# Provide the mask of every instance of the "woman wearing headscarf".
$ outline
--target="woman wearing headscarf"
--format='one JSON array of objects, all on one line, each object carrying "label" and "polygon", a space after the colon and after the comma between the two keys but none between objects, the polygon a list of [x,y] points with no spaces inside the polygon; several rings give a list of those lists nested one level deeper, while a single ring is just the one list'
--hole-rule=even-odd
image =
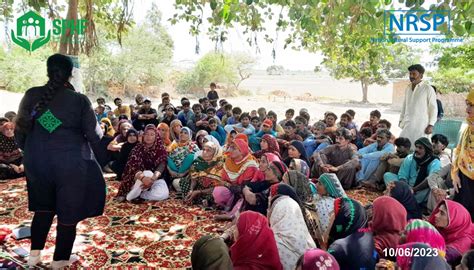
[{"label": "woman wearing headscarf", "polygon": [[301,203],[294,190],[288,185],[281,183],[272,187],[270,193],[270,205],[268,213],[268,217],[270,225],[275,235],[281,262],[284,270],[291,270],[295,268],[298,259],[307,249],[317,247],[309,232],[302,212]]},{"label": "woman wearing headscarf", "polygon": [[299,259],[296,266],[295,270],[339,270],[340,268],[338,263],[336,259],[332,255],[321,249],[315,248],[306,251]]},{"label": "woman wearing headscarf", "polygon": [[111,172],[109,166],[105,166],[112,160],[112,152],[107,149],[109,144],[113,139],[115,132],[114,127],[113,129],[112,122],[107,118],[102,118],[100,122],[100,127],[104,135],[99,142],[95,148],[94,151],[97,161],[103,170],[107,172]]},{"label": "woman wearing headscarf", "polygon": [[126,141],[126,136],[127,132],[131,127],[132,129],[132,124],[127,120],[124,119],[119,121],[118,127],[118,131],[115,133],[114,138],[109,144],[106,149],[113,152],[120,152],[122,146]]},{"label": "woman wearing headscarf", "polygon": [[193,246],[191,257],[192,270],[232,270],[233,268],[231,259],[229,255],[229,251],[225,243],[222,239],[218,237],[214,237],[207,235],[197,240]]},{"label": "woman wearing headscarf", "polygon": [[347,197],[336,198],[334,205],[334,211],[335,215],[330,234],[330,239],[336,240],[328,247],[328,252],[335,257],[338,262],[341,269],[374,269],[377,259],[377,253],[375,250],[374,241],[372,232],[367,232],[366,226],[367,224],[367,216],[363,207],[356,201]]},{"label": "woman wearing headscarf", "polygon": [[269,134],[264,134],[266,135],[263,135],[261,140],[260,143],[260,147],[261,149],[257,151],[253,154],[255,157],[259,159],[265,153],[271,153],[276,155],[281,159],[280,151],[278,143],[276,139],[276,138]]},{"label": "woman wearing headscarf", "polygon": [[[239,210],[243,202],[242,193],[243,184],[249,182],[257,182],[263,180],[263,175],[258,169],[258,164],[256,160],[250,152],[247,142],[241,139],[234,139],[233,143],[229,146],[226,158],[222,172],[222,180],[227,182],[226,187],[220,187],[213,190],[214,201],[229,210],[228,208],[233,206],[232,211],[229,213],[231,217]],[[223,194],[229,194],[229,189],[232,196],[223,196]]]},{"label": "woman wearing headscarf", "polygon": [[414,251],[412,256],[397,256],[397,266],[402,270],[450,270],[451,268],[447,263],[441,256],[434,254],[432,247],[426,244],[422,243],[407,243],[409,244],[400,245],[398,248],[401,250],[417,250],[417,254],[430,254],[431,256],[428,255],[424,256],[416,256]]},{"label": "woman wearing headscarf", "polygon": [[54,54],[48,58],[47,65],[48,81],[46,85],[29,89],[25,94],[20,104],[16,122],[15,136],[19,146],[24,152],[24,164],[27,182],[29,210],[35,212],[31,227],[31,250],[27,265],[34,266],[41,261],[40,252],[44,247],[54,216],[57,215],[56,240],[56,246],[51,268],[60,268],[68,266],[76,260],[71,254],[76,234],[76,224],[87,218],[102,215],[105,203],[105,193],[106,187],[104,179],[91,148],[98,144],[102,135],[89,99],[85,95],[75,92],[74,87],[68,82],[72,75],[73,63],[69,57],[59,54]]},{"label": "woman wearing headscarf", "polygon": [[454,266],[458,264],[463,254],[470,249],[473,239],[473,231],[474,226],[471,222],[471,217],[468,211],[460,204],[454,201],[448,200],[442,200],[437,206],[429,218],[429,222],[435,226],[444,238],[446,243],[446,258],[449,263]]},{"label": "woman wearing headscarf", "polygon": [[251,211],[246,211],[241,213],[236,223],[237,229],[234,234],[234,243],[230,249],[234,270],[283,270],[281,263],[278,250],[273,231],[269,226],[267,218],[261,214]]},{"label": "woman wearing headscarf", "polygon": [[15,140],[14,131],[15,127],[14,123],[10,122],[5,122],[0,128],[0,179],[11,179],[18,178],[24,176],[23,155],[18,145]]},{"label": "woman wearing headscarf", "polygon": [[316,184],[316,188],[317,192],[314,196],[314,210],[308,212],[313,216],[310,220],[315,220],[317,227],[317,231],[316,238],[322,248],[327,248],[331,226],[331,217],[334,212],[334,203],[335,199],[347,196],[336,174],[332,173],[324,173],[319,178]]},{"label": "woman wearing headscarf", "polygon": [[[174,142],[179,140],[179,136],[182,128],[183,126],[180,120],[178,119],[172,120],[169,126],[170,128],[170,136],[171,142]],[[165,124],[167,124],[166,122]]]},{"label": "woman wearing headscarf", "polygon": [[160,123],[157,128],[158,130],[159,135],[162,139],[165,149],[168,149],[172,142],[170,139],[170,127],[165,123]]},{"label": "woman wearing headscarf", "polygon": [[295,141],[291,141],[289,146],[288,147],[288,158],[284,161],[287,166],[289,166],[292,159],[300,159],[304,161],[308,166],[310,163],[306,155],[306,152],[303,143],[300,141],[293,140]]},{"label": "woman wearing headscarf", "polygon": [[373,205],[373,216],[370,224],[370,228],[373,233],[376,251],[380,257],[386,257],[385,249],[392,249],[397,247],[399,243],[401,233],[405,228],[407,221],[406,217],[407,213],[404,207],[398,201],[391,197],[385,196],[381,196],[374,200]]},{"label": "woman wearing headscarf", "polygon": [[205,136],[209,136],[209,133],[205,130],[198,130],[195,136],[195,141],[197,146],[201,149],[203,148],[204,140]]},{"label": "woman wearing headscarf", "polygon": [[400,181],[390,182],[385,193],[398,201],[398,202],[402,204],[407,212],[407,220],[414,219],[422,219],[422,214],[420,208],[412,192],[410,186],[406,182]]},{"label": "woman wearing headscarf", "polygon": [[466,121],[468,125],[461,136],[460,141],[456,148],[454,156],[456,157],[452,164],[451,173],[455,190],[454,201],[455,201],[463,205],[470,213],[472,222],[474,222],[474,164],[474,89],[471,89],[466,99],[466,112],[467,114]]},{"label": "woman wearing headscarf", "polygon": [[427,221],[419,219],[413,219],[408,222],[400,239],[400,243],[404,244],[409,243],[424,243],[428,245],[433,248],[436,248],[438,252],[441,257],[445,258],[446,252],[446,246],[445,241],[443,237],[433,225]]},{"label": "woman wearing headscarf", "polygon": [[244,199],[241,211],[249,210],[258,212],[267,215],[269,188],[272,186],[281,182],[282,181],[282,177],[287,171],[286,165],[275,155],[271,153],[264,153],[260,160],[259,168],[260,172],[264,174],[264,181],[260,181],[254,182],[248,181],[244,183],[244,187],[242,190],[243,197]]},{"label": "woman wearing headscarf", "polygon": [[[201,156],[202,156],[204,145],[205,143],[210,142],[214,143],[218,145],[219,145],[219,141],[213,136],[211,135],[206,135],[204,136],[200,136],[200,146],[199,144],[197,140],[196,139],[196,144],[199,148],[200,150],[194,153],[194,159],[196,159]],[[222,154],[223,152],[222,147],[219,146],[219,149],[220,147]],[[200,130],[200,131],[204,131],[205,130]],[[198,132],[199,134],[199,130]],[[205,133],[207,134],[207,132]]]},{"label": "woman wearing headscarf", "polygon": [[292,159],[289,165],[289,169],[298,171],[304,175],[308,178],[310,175],[310,169],[309,164],[307,164],[304,160],[300,159]]},{"label": "woman wearing headscarf", "polygon": [[[131,190],[137,180],[139,180],[146,185],[148,185],[159,179],[162,175],[166,166],[167,154],[157,130],[153,124],[150,124],[145,127],[144,132],[143,142],[138,143],[132,150],[128,160],[122,177],[122,181],[116,199],[121,202],[125,201],[127,195]],[[144,171],[149,171],[153,172],[153,177],[145,177]]]},{"label": "woman wearing headscarf", "polygon": [[187,127],[183,127],[180,132],[178,141],[173,141],[169,148],[169,154],[167,164],[169,172],[172,178],[180,178],[186,175],[190,168],[194,159],[194,153],[200,150],[192,140],[192,131]]},{"label": "woman wearing headscarf", "polygon": [[122,181],[122,175],[124,171],[126,164],[129,158],[131,152],[133,148],[137,145],[138,141],[138,132],[134,128],[130,128],[127,132],[125,137],[126,139],[125,143],[122,145],[118,159],[112,163],[111,168],[116,174],[116,180],[120,181],[121,179]]},{"label": "woman wearing headscarf", "polygon": [[189,173],[187,177],[181,179],[180,184],[181,191],[185,197],[185,201],[189,203],[198,203],[204,200],[211,205],[213,201],[212,193],[215,186],[223,186],[225,183],[221,180],[221,176],[224,162],[223,154],[218,142],[214,141],[209,141],[204,143],[202,153],[194,160]]}]

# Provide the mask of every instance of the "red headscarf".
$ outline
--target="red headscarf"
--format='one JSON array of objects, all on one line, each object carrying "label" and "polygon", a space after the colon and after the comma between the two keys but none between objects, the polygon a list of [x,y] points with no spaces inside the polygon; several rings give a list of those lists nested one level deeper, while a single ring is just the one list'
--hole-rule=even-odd
[{"label": "red headscarf", "polygon": [[234,140],[239,139],[240,139],[244,141],[248,144],[248,137],[247,135],[242,133],[239,133],[235,135]]},{"label": "red headscarf", "polygon": [[131,189],[135,182],[135,175],[138,171],[151,170],[156,170],[158,166],[162,163],[166,162],[167,158],[167,153],[157,130],[154,125],[150,124],[146,126],[144,131],[153,130],[151,131],[155,132],[156,138],[154,144],[150,147],[151,146],[146,146],[144,142],[137,144],[130,153],[129,158],[126,164],[121,183],[117,196],[126,196]]},{"label": "red headscarf", "polygon": [[172,143],[170,139],[170,128],[167,124],[162,122],[158,125],[157,129],[163,129],[164,132],[163,137],[162,139],[165,146],[169,146]]},{"label": "red headscarf", "polygon": [[382,196],[373,201],[373,218],[370,227],[374,234],[375,248],[379,255],[383,257],[383,249],[395,248],[399,245],[400,234],[404,229],[407,223],[406,219],[407,213],[403,205],[393,198],[388,196]]},{"label": "red headscarf", "polygon": [[439,207],[443,204],[445,204],[448,212],[448,216],[449,222],[447,227],[443,228],[437,228],[445,240],[447,247],[452,247],[462,254],[469,250],[474,237],[472,234],[472,227],[474,227],[471,221],[471,217],[468,211],[464,207],[464,206],[454,201],[450,200],[442,200],[437,206],[434,210],[429,218],[429,222],[435,226],[435,216],[439,211]]},{"label": "red headscarf", "polygon": [[254,156],[258,158],[259,158],[265,153],[271,153],[277,155],[281,160],[280,150],[279,145],[275,137],[269,134],[265,134],[262,136],[262,140],[264,140],[267,142],[268,146],[268,148],[264,150],[260,150],[254,153]]},{"label": "red headscarf", "polygon": [[232,262],[235,269],[248,270],[268,269],[277,270],[283,269],[281,264],[277,247],[273,232],[269,226],[266,217],[259,213],[251,211],[242,212],[237,222],[237,227],[239,236],[235,243],[230,248]]}]

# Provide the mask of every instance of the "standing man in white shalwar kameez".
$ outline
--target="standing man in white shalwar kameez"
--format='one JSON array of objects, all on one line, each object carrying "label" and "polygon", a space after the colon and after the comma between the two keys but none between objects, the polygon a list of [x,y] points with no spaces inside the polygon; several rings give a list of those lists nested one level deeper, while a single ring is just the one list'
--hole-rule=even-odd
[{"label": "standing man in white shalwar kameez", "polygon": [[410,84],[405,91],[405,96],[400,117],[399,125],[402,130],[399,137],[403,137],[408,138],[412,143],[421,137],[429,137],[433,131],[433,127],[437,120],[437,108],[436,95],[434,90],[427,82],[422,80],[425,69],[419,63],[408,67]]}]

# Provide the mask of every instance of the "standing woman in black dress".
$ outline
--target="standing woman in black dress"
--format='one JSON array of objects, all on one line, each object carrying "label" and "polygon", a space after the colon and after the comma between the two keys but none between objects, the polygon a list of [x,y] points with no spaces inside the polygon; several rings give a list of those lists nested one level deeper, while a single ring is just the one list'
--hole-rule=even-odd
[{"label": "standing woman in black dress", "polygon": [[29,89],[25,94],[20,104],[15,132],[18,144],[24,151],[24,164],[27,182],[29,205],[29,210],[35,212],[31,228],[31,249],[28,265],[33,266],[41,262],[40,252],[44,247],[55,214],[58,218],[56,245],[51,268],[61,268],[71,264],[76,260],[77,256],[71,256],[72,249],[76,235],[76,224],[86,218],[101,215],[104,209],[105,201],[105,182],[100,168],[95,158],[91,148],[100,141],[102,134],[89,100],[86,96],[76,92],[73,87],[68,81],[72,74],[73,64],[69,57],[60,54],[56,54],[49,57],[47,61],[47,71],[49,79],[46,85]]}]

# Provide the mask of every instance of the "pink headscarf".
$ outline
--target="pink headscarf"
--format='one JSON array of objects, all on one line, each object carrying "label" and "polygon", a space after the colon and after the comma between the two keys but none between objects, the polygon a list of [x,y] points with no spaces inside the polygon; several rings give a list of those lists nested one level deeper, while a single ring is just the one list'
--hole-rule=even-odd
[{"label": "pink headscarf", "polygon": [[321,269],[334,270],[339,270],[340,267],[336,259],[330,254],[323,250],[317,248],[313,248],[308,250],[304,253],[303,258],[302,270],[317,270]]},{"label": "pink headscarf", "polygon": [[281,161],[281,159],[275,154],[268,152],[266,153],[264,153],[263,156],[265,156],[267,160],[267,161],[269,164],[275,161]]},{"label": "pink headscarf", "polygon": [[239,150],[245,158],[250,152],[249,151],[249,147],[247,142],[241,139],[235,139],[233,143],[237,146]]},{"label": "pink headscarf", "polygon": [[464,206],[454,201],[450,200],[442,200],[437,206],[429,218],[429,222],[435,226],[435,215],[439,212],[439,208],[441,204],[445,204],[448,212],[448,216],[449,222],[447,227],[443,228],[438,228],[439,231],[444,238],[448,248],[450,246],[457,250],[459,253],[463,254],[470,249],[471,243],[473,237],[471,233],[472,228],[471,217],[468,211],[464,207]]},{"label": "pink headscarf", "polygon": [[213,197],[216,204],[222,206],[226,207],[230,207],[232,203],[234,196],[231,191],[227,188],[223,186],[215,186],[213,190]]}]

